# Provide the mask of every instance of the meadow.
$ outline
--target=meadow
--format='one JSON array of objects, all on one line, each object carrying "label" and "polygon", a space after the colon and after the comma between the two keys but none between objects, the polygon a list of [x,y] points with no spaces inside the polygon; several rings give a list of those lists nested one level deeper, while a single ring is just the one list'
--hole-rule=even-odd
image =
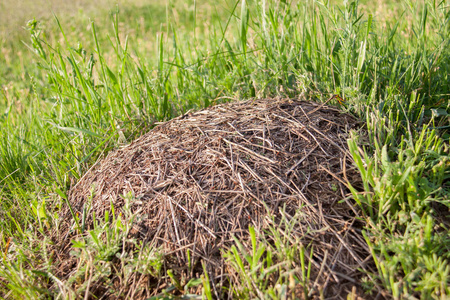
[{"label": "meadow", "polygon": [[[82,259],[93,258],[94,279],[80,276],[62,280],[56,275],[48,232],[58,231],[60,208],[67,204],[67,191],[99,158],[149,131],[156,122],[165,121],[193,109],[199,109],[223,102],[266,97],[302,97],[323,103],[338,94],[328,103],[356,116],[365,124],[367,136],[364,142],[356,136],[347,142],[364,184],[364,191],[352,190],[352,202],[365,213],[364,237],[371,250],[377,272],[367,275],[362,282],[367,299],[377,295],[397,299],[445,299],[450,297],[450,160],[449,156],[450,118],[450,1],[440,1],[283,1],[262,0],[258,1],[158,1],[124,0],[113,5],[108,1],[33,1],[7,1],[0,3],[0,188],[0,297],[7,299],[82,298],[88,292],[91,279],[110,289],[111,269],[94,267],[107,264],[99,253],[105,246],[134,272],[148,272],[149,276],[174,276],[161,273],[161,256],[143,262],[141,254],[155,252],[144,245],[131,257],[120,256],[120,245],[130,226],[114,219],[92,230],[112,235],[107,245],[73,245]],[[237,276],[242,276],[242,285],[228,287],[231,296],[248,299],[262,296],[276,299],[293,295],[292,281],[308,288],[307,263],[294,259],[279,275],[275,284],[266,284],[264,276],[246,277],[252,267],[247,254],[235,252]],[[214,298],[206,273],[194,278],[173,278],[174,286],[187,298],[196,298],[187,292],[194,285],[202,291],[202,298]],[[255,243],[267,249],[271,246],[254,234]],[[169,287],[162,297],[169,297],[173,287]]]}]

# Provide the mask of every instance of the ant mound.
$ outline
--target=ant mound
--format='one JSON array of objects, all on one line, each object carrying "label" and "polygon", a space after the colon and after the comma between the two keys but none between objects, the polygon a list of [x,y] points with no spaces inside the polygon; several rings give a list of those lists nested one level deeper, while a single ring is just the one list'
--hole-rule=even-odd
[{"label": "ant mound", "polygon": [[[94,228],[93,214],[97,220],[113,207],[116,215],[128,216],[137,215],[126,235],[127,240],[138,241],[160,251],[163,263],[158,273],[152,275],[136,272],[130,277],[110,276],[111,284],[123,292],[118,297],[142,299],[157,295],[197,293],[210,289],[213,297],[263,297],[266,291],[281,297],[283,293],[300,297],[325,297],[346,298],[349,293],[360,293],[359,284],[365,270],[373,267],[368,248],[361,233],[362,224],[358,217],[362,214],[349,197],[348,182],[358,187],[361,180],[355,168],[346,143],[351,129],[359,129],[355,118],[332,107],[293,99],[262,99],[220,105],[185,115],[163,123],[130,144],[113,152],[89,170],[71,190],[68,199],[72,212],[65,210],[66,228],[65,235],[75,239],[72,216],[77,215],[85,231]],[[67,237],[60,248],[66,255],[61,264],[61,274],[68,276],[75,271],[79,257],[69,256],[69,243]],[[89,293],[113,295],[113,291],[97,288],[92,283]],[[188,284],[189,279],[204,277],[203,284]],[[124,243],[117,251],[124,251],[128,244]],[[117,260],[117,253],[113,253],[112,260]]]}]

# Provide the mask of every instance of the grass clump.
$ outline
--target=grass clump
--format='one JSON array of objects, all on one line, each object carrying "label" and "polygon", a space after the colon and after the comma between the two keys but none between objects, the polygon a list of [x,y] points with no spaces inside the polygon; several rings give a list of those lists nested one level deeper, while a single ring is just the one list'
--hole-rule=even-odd
[{"label": "grass clump", "polygon": [[[1,36],[0,101],[0,242],[2,253],[0,272],[0,292],[6,298],[67,297],[94,289],[113,289],[114,283],[108,281],[112,269],[110,260],[118,261],[125,266],[119,278],[139,281],[137,273],[152,277],[169,276],[158,272],[160,261],[156,250],[125,239],[131,225],[112,212],[113,217],[100,220],[84,240],[73,241],[74,250],[84,264],[71,278],[59,278],[52,268],[51,242],[44,237],[60,226],[59,212],[66,203],[68,189],[105,153],[130,141],[148,131],[156,121],[167,120],[192,108],[200,108],[228,100],[257,97],[306,97],[323,102],[327,100],[366,122],[368,142],[350,139],[349,147],[364,183],[363,190],[352,189],[353,198],[365,215],[365,239],[378,270],[366,276],[367,295],[399,298],[414,297],[441,299],[450,295],[448,219],[450,186],[449,137],[449,11],[447,1],[400,2],[386,1],[376,9],[366,2],[345,1],[336,5],[327,1],[288,2],[262,1],[231,1],[220,3],[175,2],[165,5],[153,4],[143,9],[142,3],[105,10],[98,9],[99,17],[92,24],[82,17],[65,20],[61,17],[43,22],[31,21],[26,25],[30,39],[23,44],[26,35]],[[300,286],[299,296],[308,294],[308,259],[286,259],[280,267],[278,280],[266,280],[272,273],[270,258],[284,253],[263,235],[250,229],[254,253],[248,254],[237,246],[225,255],[233,264],[243,285],[229,287],[229,293],[241,297],[275,297],[292,294]],[[213,296],[206,272],[197,276],[190,287],[177,292],[187,294],[197,288],[208,298]],[[314,251],[307,245],[292,250],[299,257],[306,257]],[[81,231],[83,218],[74,214],[73,230]],[[133,243],[135,252],[124,253],[123,243]],[[140,262],[153,252],[154,261]],[[175,280],[172,288],[167,286],[166,293],[175,290],[177,285]],[[95,276],[99,286],[90,286]],[[136,271],[143,265],[149,266],[147,270]],[[109,30],[105,20],[113,27]]]}]

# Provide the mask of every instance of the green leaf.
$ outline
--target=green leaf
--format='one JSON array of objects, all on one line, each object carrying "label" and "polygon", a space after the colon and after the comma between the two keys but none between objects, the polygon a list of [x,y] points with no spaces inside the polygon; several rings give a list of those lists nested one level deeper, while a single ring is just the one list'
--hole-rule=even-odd
[{"label": "green leaf", "polygon": [[61,196],[62,199],[67,199],[67,195],[58,188],[56,188],[55,191],[59,196]]},{"label": "green leaf", "polygon": [[202,285],[202,279],[200,278],[193,278],[185,285],[184,289],[185,291],[190,288],[192,287],[196,287],[200,285],[201,283]]},{"label": "green leaf", "polygon": [[443,108],[438,108],[436,109],[434,108],[431,109],[432,115],[434,117],[441,117],[450,116],[450,115],[447,111],[447,110]]}]

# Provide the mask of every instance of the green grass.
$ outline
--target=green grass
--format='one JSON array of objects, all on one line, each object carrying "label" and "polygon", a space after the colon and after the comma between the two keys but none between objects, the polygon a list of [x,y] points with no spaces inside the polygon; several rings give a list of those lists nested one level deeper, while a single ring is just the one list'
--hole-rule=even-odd
[{"label": "green grass", "polygon": [[[73,241],[73,250],[83,268],[64,282],[53,273],[48,232],[59,227],[58,210],[64,205],[67,190],[99,157],[149,130],[155,121],[167,120],[192,108],[200,108],[224,101],[256,97],[295,97],[302,94],[316,101],[324,101],[336,93],[346,100],[341,108],[358,116],[366,123],[368,134],[366,144],[358,144],[357,136],[348,143],[364,182],[364,192],[353,191],[353,197],[366,215],[365,238],[372,251],[378,272],[367,276],[367,292],[383,289],[397,299],[410,297],[444,299],[450,296],[450,254],[449,221],[450,167],[449,150],[450,106],[450,3],[446,1],[386,1],[375,7],[369,1],[334,3],[315,1],[285,3],[285,1],[191,2],[175,1],[165,4],[134,1],[110,7],[100,0],[96,5],[82,2],[76,13],[54,0],[55,18],[48,9],[36,8],[34,15],[40,19],[24,24],[29,17],[13,0],[1,3],[0,70],[0,243],[2,251],[0,271],[0,295],[6,298],[66,297],[85,294],[92,280],[101,280],[107,288],[110,269],[108,256],[119,257],[130,273],[121,275],[128,280],[134,270],[155,277],[162,276],[159,251],[137,244],[135,253],[123,253],[121,246],[132,222],[111,214],[112,220],[100,220],[85,241]],[[237,298],[278,297],[292,293],[292,282],[302,285],[308,295],[308,260],[303,257],[312,251],[279,239],[276,247],[250,229],[254,253],[244,253],[238,244],[225,254],[242,280],[242,285],[228,288]],[[180,282],[174,277],[174,286],[202,285],[204,298],[213,296],[206,274]],[[273,275],[269,264],[274,258],[287,262]],[[74,222],[74,230],[83,225],[80,219]],[[274,278],[280,281],[275,286],[268,284]],[[109,236],[106,240],[97,239],[99,235]]]}]

